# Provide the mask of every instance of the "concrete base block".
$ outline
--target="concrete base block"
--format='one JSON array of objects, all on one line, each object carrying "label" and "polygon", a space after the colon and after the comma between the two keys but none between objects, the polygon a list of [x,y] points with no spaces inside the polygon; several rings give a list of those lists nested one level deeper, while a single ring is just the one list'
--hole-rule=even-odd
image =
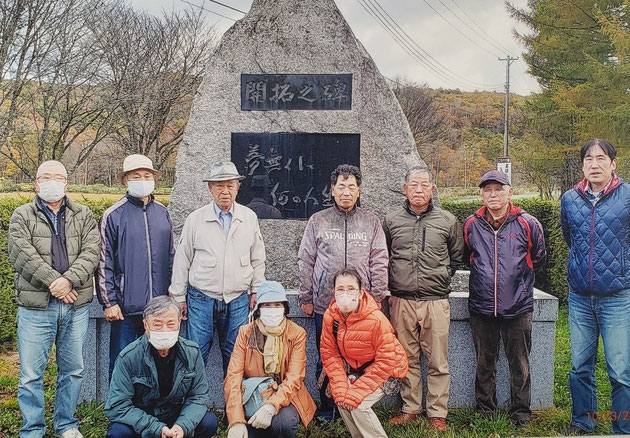
[{"label": "concrete base block", "polygon": [[[467,271],[458,271],[451,284],[460,291],[451,293],[449,300],[451,305],[451,325],[449,337],[449,364],[451,376],[449,407],[453,408],[474,407],[475,356],[470,327],[468,310]],[[539,409],[551,407],[553,403],[555,322],[558,314],[558,301],[555,297],[535,289],[535,305],[533,317],[532,350],[530,358],[532,378],[532,409]],[[109,351],[109,323],[105,320],[100,306],[96,301],[91,304],[90,321],[84,352],[85,374],[82,392],[82,399],[103,401],[107,398]],[[308,332],[306,384],[314,399],[318,399],[315,376],[315,370],[317,358],[315,343],[315,326],[313,318],[302,313],[298,304],[296,291],[289,291],[289,297],[291,310],[290,317]],[[207,369],[210,391],[211,406],[222,407],[224,403],[222,386],[223,378],[221,356],[218,343],[214,341],[210,354]],[[497,365],[497,400],[502,407],[509,403],[509,371],[502,347],[501,356]],[[395,402],[395,399],[389,399],[385,402]],[[425,381],[422,388],[426,388]]]}]

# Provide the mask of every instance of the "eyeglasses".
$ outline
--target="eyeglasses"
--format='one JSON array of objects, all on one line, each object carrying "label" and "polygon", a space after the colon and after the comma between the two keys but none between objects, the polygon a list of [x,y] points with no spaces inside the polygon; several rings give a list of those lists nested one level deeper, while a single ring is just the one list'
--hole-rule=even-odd
[{"label": "eyeglasses", "polygon": [[42,182],[55,181],[64,183],[67,182],[67,178],[63,176],[57,176],[43,175],[38,178],[37,179],[38,182]]},{"label": "eyeglasses", "polygon": [[356,295],[361,290],[354,288],[335,288],[334,291],[335,294],[349,294]]}]

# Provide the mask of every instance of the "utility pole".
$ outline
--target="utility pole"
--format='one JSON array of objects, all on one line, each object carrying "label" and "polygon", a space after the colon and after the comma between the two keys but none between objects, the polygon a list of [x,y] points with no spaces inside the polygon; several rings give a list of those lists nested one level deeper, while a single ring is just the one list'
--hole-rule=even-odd
[{"label": "utility pole", "polygon": [[506,58],[498,58],[499,61],[506,62],[506,74],[505,93],[504,116],[504,127],[503,150],[503,157],[499,157],[497,161],[497,169],[505,172],[510,180],[511,182],[511,162],[509,156],[509,144],[508,140],[509,126],[509,110],[510,88],[510,66],[514,61],[520,59],[517,57],[512,57],[508,54]]},{"label": "utility pole", "polygon": [[500,62],[506,61],[506,75],[505,92],[504,125],[504,130],[503,153],[504,157],[508,157],[508,141],[509,119],[509,107],[510,85],[510,66],[514,61],[520,59],[517,57],[512,57],[508,54],[506,58],[498,58]]}]

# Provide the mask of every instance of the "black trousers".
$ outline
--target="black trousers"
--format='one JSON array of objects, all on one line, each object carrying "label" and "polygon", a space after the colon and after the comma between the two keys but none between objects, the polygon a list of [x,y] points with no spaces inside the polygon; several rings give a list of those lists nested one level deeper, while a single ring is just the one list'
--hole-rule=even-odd
[{"label": "black trousers", "polygon": [[510,398],[509,417],[515,421],[529,421],[531,413],[531,379],[529,359],[531,348],[532,314],[531,312],[520,317],[512,319],[497,318],[470,313],[470,322],[476,354],[477,365],[475,385],[476,409],[482,412],[493,411],[497,409],[496,391],[496,366],[500,349],[500,338],[502,338],[510,373]]}]

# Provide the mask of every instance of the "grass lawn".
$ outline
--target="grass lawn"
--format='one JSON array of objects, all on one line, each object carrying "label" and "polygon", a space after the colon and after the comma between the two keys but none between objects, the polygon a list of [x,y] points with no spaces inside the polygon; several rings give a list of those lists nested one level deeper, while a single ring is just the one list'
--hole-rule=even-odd
[{"label": "grass lawn", "polygon": [[[555,408],[535,412],[531,422],[525,429],[516,430],[503,413],[499,413],[495,418],[482,418],[470,409],[451,410],[448,419],[449,431],[443,435],[437,434],[430,429],[426,420],[419,420],[406,426],[391,426],[385,423],[385,428],[390,438],[433,437],[442,436],[446,437],[479,438],[516,436],[562,436],[569,424],[571,404],[567,376],[570,366],[570,352],[567,310],[561,308],[557,325],[556,340],[554,398]],[[0,437],[17,437],[22,422],[16,396],[18,368],[16,353],[6,353],[0,357]],[[107,424],[102,405],[93,402],[80,405],[77,414],[81,421],[81,432],[88,438],[101,438],[105,436]],[[596,373],[598,384],[599,411],[610,410],[610,385],[608,381],[600,343],[600,355]],[[349,437],[341,420],[326,427],[310,426],[306,434],[303,427],[299,435],[320,438]],[[49,362],[44,379],[46,406],[46,420],[50,432],[52,426],[52,407],[54,398],[55,364]],[[396,414],[395,409],[384,407],[377,411],[383,422]],[[595,432],[603,435],[611,433],[611,423],[600,423]],[[223,428],[220,432],[220,436],[226,437],[227,431]]]}]

